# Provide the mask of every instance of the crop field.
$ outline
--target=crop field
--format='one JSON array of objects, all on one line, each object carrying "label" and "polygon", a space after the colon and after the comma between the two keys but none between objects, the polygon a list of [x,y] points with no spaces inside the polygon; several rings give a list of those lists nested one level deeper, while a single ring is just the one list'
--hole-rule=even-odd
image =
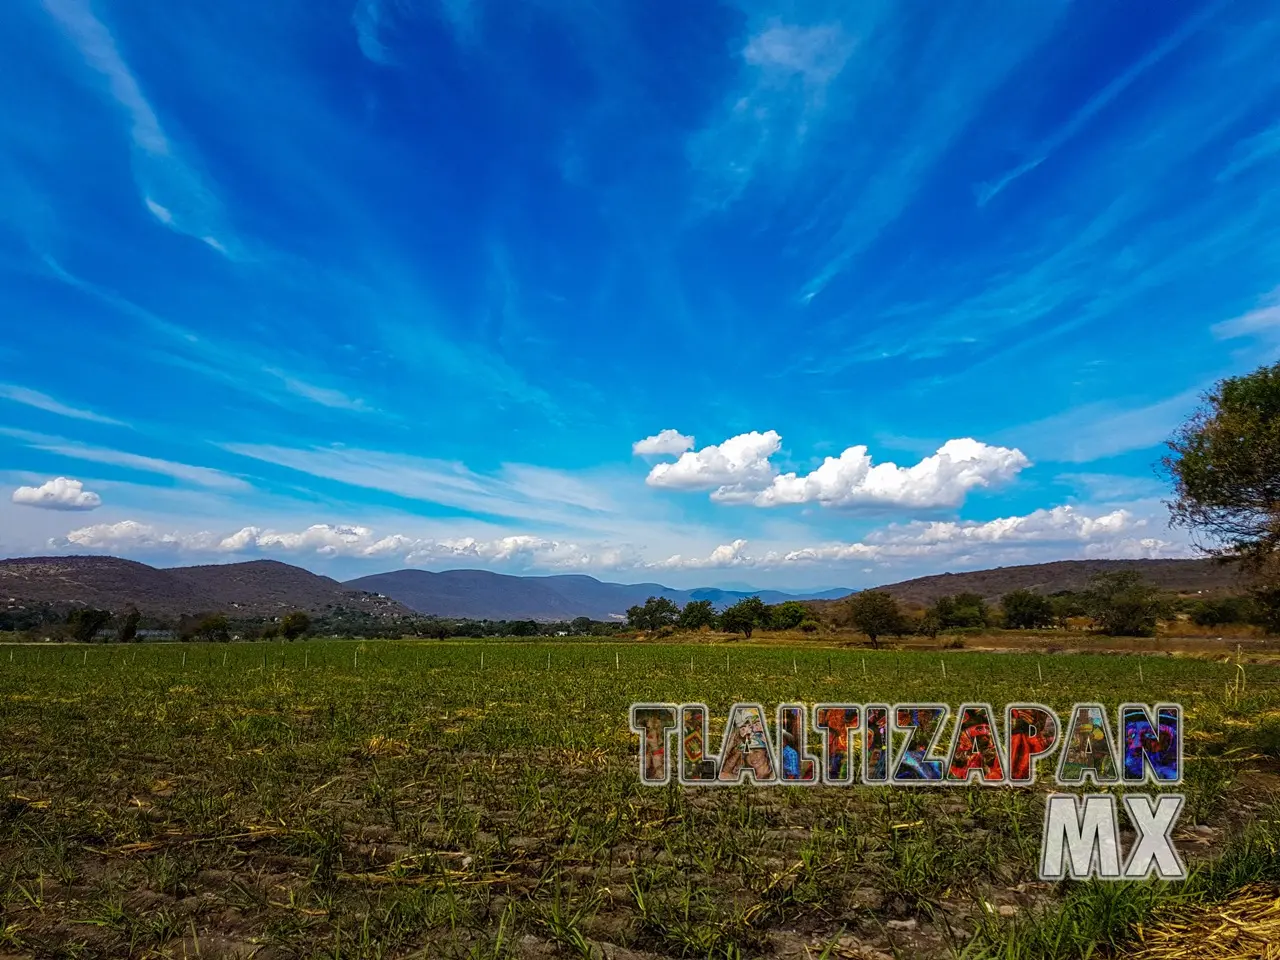
[{"label": "crop field", "polygon": [[[1229,902],[1242,889],[1270,904],[1280,881],[1280,665],[1164,656],[993,654],[946,650],[891,652],[754,644],[324,642],[273,645],[0,646],[0,957],[497,957],[698,958],[1079,957],[1149,949],[1133,941],[1135,923],[1158,934],[1187,911]],[[706,702],[712,713],[713,750],[731,703],[960,702],[1042,702],[1064,715],[1076,701],[1182,702],[1186,710],[1186,805],[1175,840],[1194,872],[1186,883],[1038,883],[1035,871],[1049,767],[1034,788],[751,787],[708,789],[641,786],[627,707],[635,701]]]}]

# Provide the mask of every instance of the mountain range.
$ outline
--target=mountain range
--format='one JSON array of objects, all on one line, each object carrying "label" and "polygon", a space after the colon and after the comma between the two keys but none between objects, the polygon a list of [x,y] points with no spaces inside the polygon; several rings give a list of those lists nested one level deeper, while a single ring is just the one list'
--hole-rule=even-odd
[{"label": "mountain range", "polygon": [[757,594],[765,603],[774,604],[790,600],[836,599],[854,591],[847,589],[835,589],[813,594],[793,594],[770,590],[732,591],[713,588],[678,590],[656,583],[627,584],[604,582],[586,575],[514,576],[479,570],[455,570],[439,572],[409,569],[363,577],[346,583],[347,587],[389,597],[420,613],[452,618],[508,620],[570,620],[581,616],[599,620],[621,619],[629,607],[644,603],[649,596],[663,596],[682,606],[692,600],[709,600],[719,610],[745,597]]},{"label": "mountain range", "polygon": [[[580,617],[604,621],[623,618],[627,609],[653,596],[667,597],[680,606],[692,600],[709,600],[719,610],[746,596],[757,595],[769,605],[796,599],[822,606],[855,592],[839,588],[810,594],[706,588],[679,590],[656,583],[625,584],[602,581],[586,575],[514,576],[479,570],[403,570],[366,576],[344,583],[278,561],[264,560],[217,565],[162,568],[104,555],[0,559],[0,604],[48,603],[69,606],[91,606],[118,611],[135,604],[146,615],[169,617],[218,611],[237,618],[275,617],[295,609],[316,613],[356,610],[383,617],[417,614],[466,619],[565,621]],[[1083,589],[1095,573],[1131,569],[1162,590],[1186,593],[1223,593],[1239,591],[1244,586],[1235,567],[1202,560],[1096,560],[1064,561],[921,577],[880,587],[904,602],[927,604],[946,594],[973,592],[993,601],[1012,589],[1025,588],[1042,593]]]},{"label": "mountain range", "polygon": [[348,588],[337,581],[294,566],[271,560],[259,560],[232,564],[163,568],[105,555],[0,559],[0,603],[11,607],[29,603],[82,606],[121,611],[132,605],[148,616],[175,617],[187,614],[222,612],[233,617],[256,618],[275,617],[296,610],[320,613],[351,606],[377,616],[409,615],[411,611],[392,600]]}]

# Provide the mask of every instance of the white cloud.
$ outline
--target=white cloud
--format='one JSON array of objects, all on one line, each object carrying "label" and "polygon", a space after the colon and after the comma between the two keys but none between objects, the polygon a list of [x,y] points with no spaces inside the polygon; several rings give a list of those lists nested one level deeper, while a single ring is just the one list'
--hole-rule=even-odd
[{"label": "white cloud", "polygon": [[1214,324],[1210,331],[1219,339],[1231,339],[1252,335],[1273,337],[1280,333],[1280,291],[1273,291],[1259,307],[1241,316]]},{"label": "white cloud", "polygon": [[768,561],[752,557],[746,553],[747,541],[743,539],[737,539],[731,543],[718,546],[706,558],[686,558],[679,555],[674,555],[663,561],[644,565],[654,569],[719,569],[746,566],[756,566]]},{"label": "white cloud", "polygon": [[214,489],[246,491],[252,488],[244,480],[215,469],[159,459],[107,448],[94,447],[26,431],[0,428],[0,433],[23,441],[30,447],[74,459],[108,464],[160,475]]},{"label": "white cloud", "polygon": [[621,509],[600,490],[565,472],[524,465],[505,465],[500,476],[490,477],[474,472],[461,463],[369,450],[336,447],[302,449],[250,444],[228,444],[223,447],[232,453],[358,487],[380,490],[416,500],[437,503],[484,514],[540,521],[589,524],[608,516],[613,524]]},{"label": "white cloud", "polygon": [[110,425],[123,426],[121,422],[86,410],[68,406],[41,392],[10,384],[0,384],[0,398],[5,399],[61,416],[76,419]]},{"label": "white cloud", "polygon": [[50,480],[39,486],[19,486],[12,495],[12,502],[16,504],[54,510],[75,511],[86,511],[95,509],[103,504],[99,494],[84,489],[81,481],[59,477]]},{"label": "white cloud", "polygon": [[741,51],[744,84],[727,102],[725,116],[696,135],[688,147],[693,164],[717,185],[712,200],[719,207],[735,202],[763,167],[794,168],[810,132],[825,111],[828,89],[845,68],[855,44],[839,23],[805,26],[774,21],[759,27]]},{"label": "white cloud", "polygon": [[618,569],[642,565],[629,547],[578,544],[528,535],[518,535],[481,539],[469,537],[439,539],[415,537],[402,534],[380,535],[361,525],[316,524],[299,531],[274,531],[250,525],[225,536],[206,531],[187,533],[161,531],[154,525],[128,520],[112,524],[100,524],[73,530],[64,537],[49,540],[50,547],[111,551],[158,550],[227,556],[270,553],[329,558],[398,558],[408,564],[480,562],[512,565],[520,568],[569,570]]},{"label": "white cloud", "polygon": [[134,176],[145,207],[157,221],[176,231],[203,240],[226,256],[226,247],[213,238],[213,224],[219,221],[216,201],[204,184],[200,175],[180,158],[178,150],[165,134],[158,118],[119,51],[109,30],[93,13],[87,0],[44,0],[44,6],[79,51],[87,64],[106,79],[112,97],[131,119]]},{"label": "white cloud", "polygon": [[633,454],[638,456],[667,455],[677,456],[691,449],[694,445],[694,437],[686,436],[673,429],[664,429],[657,434],[646,438],[633,444]]},{"label": "white cloud", "polygon": [[1147,405],[1128,409],[1118,409],[1114,403],[1092,403],[1007,431],[1004,435],[1007,441],[1029,449],[1032,455],[1043,461],[1083,463],[1161,444],[1197,407],[1204,388],[1196,387]]},{"label": "white cloud", "polygon": [[901,561],[958,562],[995,566],[1005,561],[1032,562],[1073,557],[1107,557],[1126,558],[1190,556],[1186,545],[1141,534],[1152,522],[1123,508],[1104,513],[1086,513],[1068,505],[988,521],[918,522],[881,528],[859,542],[838,542],[787,550],[770,550],[754,555],[747,551],[747,541],[739,539],[716,548],[706,557],[673,556],[663,561],[645,564],[646,568],[676,570],[743,568],[776,569],[794,565],[865,563],[893,564]]},{"label": "white cloud", "polygon": [[285,389],[294,394],[328,408],[367,412],[370,407],[361,399],[351,397],[338,390],[314,385],[275,368],[264,368],[264,372],[280,380]]},{"label": "white cloud", "polygon": [[646,480],[650,486],[689,490],[710,488],[713,501],[748,503],[760,507],[814,503],[832,507],[889,506],[922,509],[958,506],[969,491],[1008,482],[1031,463],[1020,450],[985,444],[969,438],[951,440],[912,467],[901,467],[888,462],[874,466],[865,446],[848,447],[839,457],[827,457],[822,465],[808,475],[778,474],[769,459],[781,448],[781,436],[773,430],[739,435],[719,444],[683,453],[676,462],[655,465]]},{"label": "white cloud", "polygon": [[165,533],[151,525],[131,520],[108,524],[99,524],[73,530],[63,538],[54,538],[49,541],[49,547],[56,549],[81,549],[111,551],[134,550],[177,552],[206,552],[214,549],[218,541],[215,535],[207,532],[187,534]]},{"label": "white cloud", "polygon": [[840,567],[866,572],[865,566],[910,568],[906,576],[937,572],[941,564],[983,567],[1085,557],[1170,557],[1191,555],[1186,545],[1152,535],[1153,520],[1124,509],[1096,512],[1063,506],[987,521],[917,522],[880,528],[858,542],[836,542],[792,548],[774,542],[755,552],[742,537],[715,547],[703,556],[688,551],[651,561],[629,543],[586,542],[524,534],[516,535],[423,537],[400,532],[384,533],[357,524],[316,524],[294,531],[245,526],[231,533],[170,531],[135,519],[83,527],[48,542],[53,549],[176,554],[227,558],[273,554],[306,563],[307,558],[342,559],[393,562],[417,566],[498,566],[524,572],[683,571],[742,569],[773,571],[819,566]]},{"label": "white cloud", "polygon": [[716,491],[713,497],[726,500],[743,500],[758,506],[813,503],[836,507],[869,506],[892,506],[924,509],[959,506],[969,491],[1008,482],[1031,463],[1020,450],[989,445],[967,438],[949,440],[933,455],[908,468],[888,462],[874,466],[865,446],[850,447],[837,458],[828,457],[814,472],[801,477],[793,472],[775,477],[769,487],[754,493]]},{"label": "white cloud", "polygon": [[1106,544],[1093,544],[1086,547],[1084,551],[1085,555],[1091,557],[1104,557],[1108,559],[1153,559],[1186,557],[1191,555],[1186,545],[1160,539],[1159,538],[1129,538]]},{"label": "white cloud", "polygon": [[781,437],[776,431],[770,430],[763,433],[753,432],[733,437],[718,445],[709,445],[701,450],[684,452],[675,463],[654,465],[646,481],[651,486],[678,489],[714,489],[727,490],[762,486],[772,479],[774,471],[769,459],[781,446]]}]

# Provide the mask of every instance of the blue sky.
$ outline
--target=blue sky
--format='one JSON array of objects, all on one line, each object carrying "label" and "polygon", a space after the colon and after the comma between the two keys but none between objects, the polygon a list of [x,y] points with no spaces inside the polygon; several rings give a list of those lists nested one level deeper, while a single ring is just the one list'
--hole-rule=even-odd
[{"label": "blue sky", "polygon": [[944,570],[1084,556],[1178,556],[1188,548],[1168,526],[1154,467],[1164,439],[1216,379],[1277,359],[1280,319],[1280,10],[1266,2],[1107,4],[676,3],[665,0],[395,0],[178,3],[14,0],[0,8],[0,48],[8,94],[0,107],[0,547],[4,555],[107,552],[169,565],[274,556],[342,577],[403,566],[590,573],[611,579],[791,587],[864,586]]}]

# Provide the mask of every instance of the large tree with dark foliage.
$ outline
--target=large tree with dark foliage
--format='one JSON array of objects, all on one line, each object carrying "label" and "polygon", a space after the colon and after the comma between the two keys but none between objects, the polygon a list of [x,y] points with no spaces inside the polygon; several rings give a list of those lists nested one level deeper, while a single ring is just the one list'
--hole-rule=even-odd
[{"label": "large tree with dark foliage", "polygon": [[1240,376],[1224,379],[1204,396],[1202,406],[1168,442],[1169,454],[1161,461],[1174,486],[1174,498],[1169,504],[1173,524],[1190,531],[1197,546],[1208,555],[1241,561],[1246,572],[1252,576],[1261,620],[1272,630],[1280,628],[1280,362]]},{"label": "large tree with dark foliage", "polygon": [[747,638],[751,637],[754,629],[769,625],[769,607],[757,596],[751,596],[738,601],[723,612],[720,619],[722,629],[731,633],[741,633]]},{"label": "large tree with dark foliage", "polygon": [[1162,461],[1174,485],[1174,500],[1169,504],[1174,524],[1190,530],[1203,550],[1213,555],[1242,558],[1258,572],[1271,572],[1280,549],[1280,362],[1249,374],[1220,381],[1203,399],[1204,403],[1167,444],[1171,452]]},{"label": "large tree with dark foliage", "polygon": [[1037,629],[1050,626],[1054,623],[1054,610],[1052,601],[1047,597],[1026,589],[1018,589],[1005,594],[1000,601],[1004,617],[1005,626],[1011,629]]},{"label": "large tree with dark foliage", "polygon": [[856,593],[848,601],[849,621],[871,640],[873,647],[879,649],[879,636],[900,633],[904,629],[902,613],[894,597],[886,592],[873,590]]},{"label": "large tree with dark foliage", "polygon": [[678,620],[678,625],[681,629],[695,631],[704,627],[711,628],[715,626],[717,619],[717,615],[711,600],[690,600],[681,611]]},{"label": "large tree with dark foliage", "polygon": [[71,638],[78,642],[93,642],[99,631],[107,626],[111,619],[112,615],[109,611],[90,608],[78,608],[73,610],[68,614],[66,623]]},{"label": "large tree with dark foliage", "polygon": [[137,638],[137,633],[141,617],[140,611],[136,607],[131,605],[127,609],[119,624],[116,635],[116,642],[134,642]]},{"label": "large tree with dark foliage", "polygon": [[636,629],[655,631],[667,626],[671,626],[677,623],[681,610],[670,598],[651,596],[645,602],[643,606],[637,605],[630,608],[626,613],[628,625]]},{"label": "large tree with dark foliage", "polygon": [[1084,595],[1085,605],[1096,626],[1105,634],[1117,636],[1152,636],[1155,632],[1157,621],[1164,613],[1164,604],[1158,591],[1144,580],[1138,572],[1129,569],[1097,574],[1091,579],[1089,588]]}]

